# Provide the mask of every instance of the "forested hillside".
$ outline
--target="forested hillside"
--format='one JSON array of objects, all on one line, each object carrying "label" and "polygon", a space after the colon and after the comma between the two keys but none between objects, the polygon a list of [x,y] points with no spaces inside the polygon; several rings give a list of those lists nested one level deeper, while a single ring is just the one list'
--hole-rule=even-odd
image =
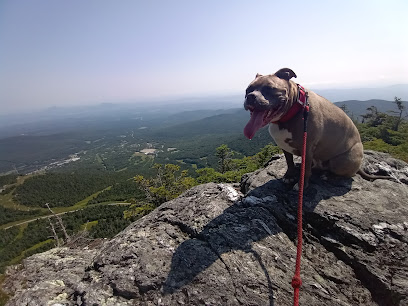
[{"label": "forested hillside", "polygon": [[42,215],[43,213],[41,210],[37,209],[27,211],[23,210],[19,210],[8,208],[1,206],[0,207],[0,225],[6,224],[12,222],[20,220],[23,220],[28,218]]},{"label": "forested hillside", "polygon": [[12,174],[8,175],[4,175],[0,176],[0,188],[6,185],[12,184],[16,182],[17,178],[17,175],[15,174]]},{"label": "forested hillside", "polygon": [[49,173],[45,175],[40,175],[27,179],[24,184],[17,187],[14,192],[14,196],[17,202],[25,206],[40,207],[44,207],[44,203],[49,203],[50,207],[59,206],[71,206],[90,195],[107,187],[114,183],[114,177],[109,172],[93,171],[81,171],[66,173]]}]

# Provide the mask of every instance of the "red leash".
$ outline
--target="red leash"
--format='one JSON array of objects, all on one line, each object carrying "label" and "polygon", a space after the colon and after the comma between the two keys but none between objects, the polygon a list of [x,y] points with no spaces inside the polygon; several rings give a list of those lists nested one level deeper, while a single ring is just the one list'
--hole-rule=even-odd
[{"label": "red leash", "polygon": [[299,306],[299,293],[302,282],[300,275],[301,258],[302,250],[302,217],[303,195],[304,186],[305,164],[306,147],[307,135],[307,121],[308,117],[309,107],[307,103],[307,92],[305,96],[303,117],[304,123],[303,147],[302,154],[301,173],[299,183],[298,205],[297,218],[297,248],[296,263],[295,274],[292,280],[291,284],[294,289],[294,306]]}]

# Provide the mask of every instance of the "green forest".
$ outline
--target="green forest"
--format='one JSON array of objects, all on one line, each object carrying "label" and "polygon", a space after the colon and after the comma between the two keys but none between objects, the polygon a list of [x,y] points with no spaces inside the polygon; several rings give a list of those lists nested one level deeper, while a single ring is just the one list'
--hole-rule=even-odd
[{"label": "green forest", "polygon": [[129,179],[124,181],[115,183],[111,188],[105,190],[100,193],[95,197],[88,201],[88,204],[94,204],[108,202],[136,202],[136,200],[140,200],[144,199],[144,194],[137,185],[132,179]]},{"label": "green forest", "polygon": [[355,123],[360,133],[363,144],[365,149],[388,153],[394,157],[408,162],[408,132],[407,111],[405,106],[402,102],[400,98],[395,97],[394,100],[395,109],[386,113],[379,112],[375,106],[367,107],[367,113],[362,116],[362,122],[358,122],[348,111],[346,107],[341,107],[352,119]]},{"label": "green forest", "polygon": [[42,211],[38,209],[30,210],[27,211],[8,208],[1,206],[0,207],[0,225],[6,224],[10,222],[27,219],[28,218],[42,215],[43,213]]},{"label": "green forest", "polygon": [[17,181],[17,177],[19,177],[15,174],[8,174],[10,175],[6,175],[0,176],[0,189],[3,186],[15,183]]},{"label": "green forest", "polygon": [[71,206],[90,195],[109,186],[114,183],[114,178],[108,172],[92,171],[88,171],[66,173],[48,173],[45,175],[40,175],[27,179],[24,184],[20,185],[15,189],[14,194],[16,201],[25,206],[43,207],[46,202],[52,207],[59,206]]}]

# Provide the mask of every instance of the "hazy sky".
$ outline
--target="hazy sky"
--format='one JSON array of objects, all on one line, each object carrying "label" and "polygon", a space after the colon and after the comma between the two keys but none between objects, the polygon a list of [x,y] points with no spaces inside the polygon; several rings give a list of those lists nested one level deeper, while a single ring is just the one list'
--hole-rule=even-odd
[{"label": "hazy sky", "polygon": [[151,98],[238,93],[242,93],[257,72],[265,74],[272,73],[282,67],[292,68],[298,75],[297,82],[310,87],[319,88],[358,87],[408,83],[408,0],[362,1],[358,0],[324,1],[191,1],[168,1],[42,0],[1,0],[0,8],[0,113],[40,107],[141,100]]}]

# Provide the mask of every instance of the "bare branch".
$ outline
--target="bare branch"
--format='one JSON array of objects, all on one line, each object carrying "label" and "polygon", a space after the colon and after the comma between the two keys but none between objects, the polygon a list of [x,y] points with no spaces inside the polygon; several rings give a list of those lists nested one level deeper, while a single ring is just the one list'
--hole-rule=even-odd
[{"label": "bare branch", "polygon": [[49,206],[49,203],[46,203],[45,205],[57,220],[64,234],[65,238],[67,242],[70,240],[70,237],[67,233],[66,229],[62,221],[62,220],[59,215],[55,214]]},{"label": "bare branch", "polygon": [[49,216],[48,220],[50,224],[50,226],[52,230],[54,239],[55,239],[57,247],[61,246],[60,245],[58,236],[56,232],[53,224],[50,217]]}]

